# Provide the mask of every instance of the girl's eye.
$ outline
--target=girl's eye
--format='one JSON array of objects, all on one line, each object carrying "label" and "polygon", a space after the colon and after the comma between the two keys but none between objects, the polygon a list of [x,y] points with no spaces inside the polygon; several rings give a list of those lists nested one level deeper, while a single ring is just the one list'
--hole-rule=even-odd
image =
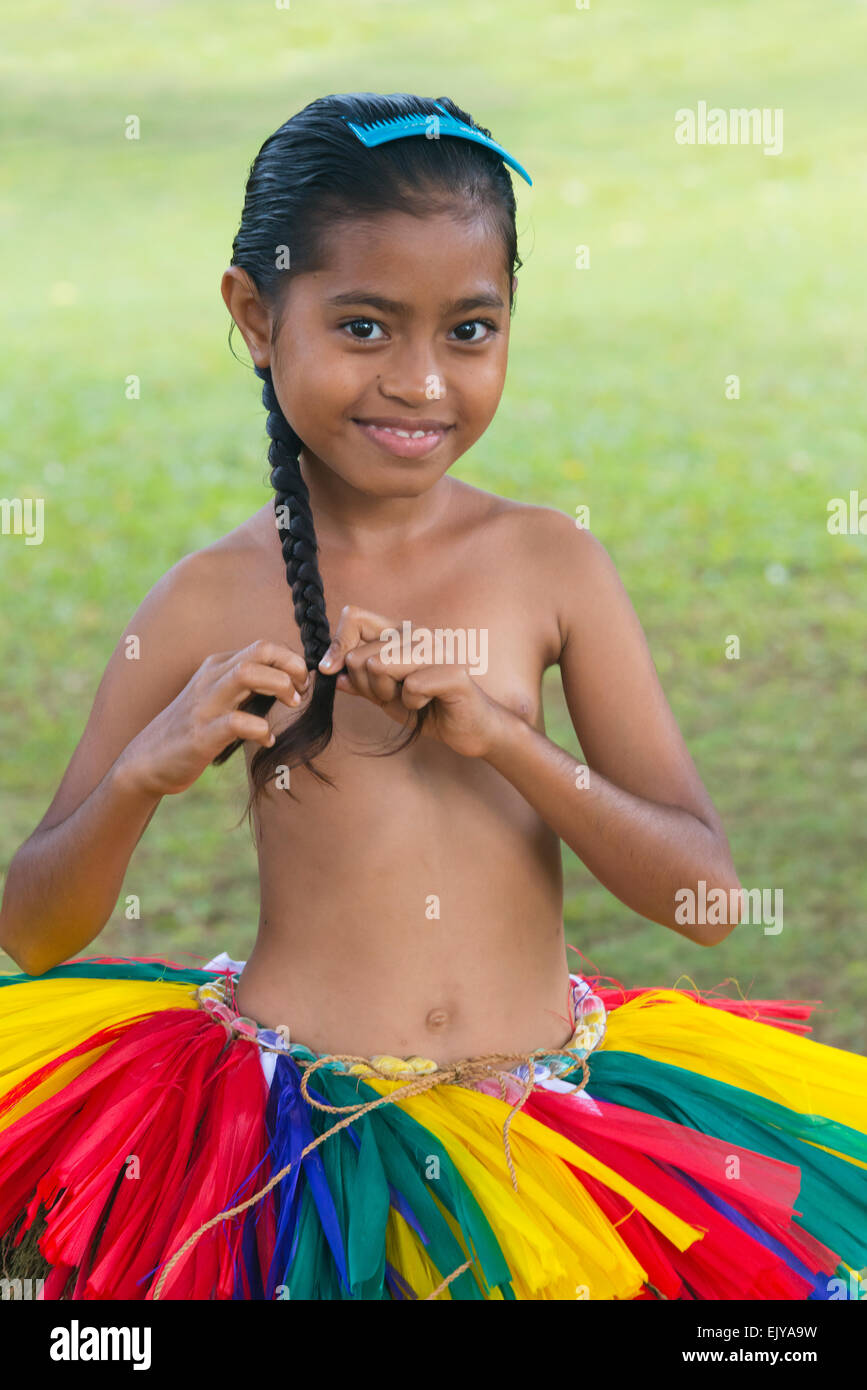
[{"label": "girl's eye", "polygon": [[381,327],[376,322],[367,318],[356,318],[341,325],[341,328],[353,329],[356,325],[360,325],[364,331],[358,335],[354,334],[351,335],[361,341],[370,340],[372,335],[370,330]]},{"label": "girl's eye", "polygon": [[[458,325],[453,332],[458,335],[458,341],[465,343],[478,343],[487,341],[487,337],[478,336],[475,331],[477,326],[481,325],[489,330],[488,338],[498,331],[496,324],[489,320],[481,319],[474,319]],[[356,341],[379,341],[374,335],[374,330],[381,330],[381,326],[374,320],[368,318],[360,317],[346,322],[340,325],[341,329],[348,329]],[[472,336],[467,335],[464,330],[470,330]]]},{"label": "girl's eye", "polygon": [[[459,333],[464,329],[474,329],[476,325],[482,325],[490,330],[489,336],[498,331],[496,324],[488,320],[482,319],[475,319],[458,325],[454,332]],[[473,343],[486,341],[486,338],[474,336],[461,336],[458,341],[469,343]]]}]

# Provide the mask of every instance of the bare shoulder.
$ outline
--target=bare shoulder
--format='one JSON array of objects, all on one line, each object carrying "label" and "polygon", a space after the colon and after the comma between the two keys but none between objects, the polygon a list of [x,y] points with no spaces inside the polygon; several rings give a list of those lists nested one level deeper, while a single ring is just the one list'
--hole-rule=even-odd
[{"label": "bare shoulder", "polygon": [[50,827],[74,812],[133,738],[182,691],[206,657],[216,653],[247,645],[234,639],[249,628],[249,614],[259,615],[257,605],[246,592],[247,629],[238,620],[239,594],[253,584],[259,532],[253,518],[217,542],[180,559],[153,585],[131,617],[114,648],[102,675],[85,729],[52,802],[38,828]]},{"label": "bare shoulder", "polygon": [[205,557],[205,562],[224,563],[244,557],[249,558],[273,549],[275,545],[274,537],[275,527],[273,502],[269,501],[244,521],[220,538],[192,555]]},{"label": "bare shoulder", "polygon": [[178,623],[189,635],[193,651],[207,655],[212,651],[242,645],[249,637],[251,615],[261,608],[264,588],[274,588],[282,594],[286,586],[279,545],[274,538],[273,508],[270,504],[210,544],[190,553],[177,562],[154,588],[148,598],[171,605]]},{"label": "bare shoulder", "polygon": [[510,509],[506,514],[523,536],[525,544],[534,555],[538,563],[558,567],[565,564],[574,570],[575,566],[591,568],[604,564],[607,554],[604,546],[586,526],[580,525],[576,518],[551,506],[526,503],[510,503]]},{"label": "bare shoulder", "polygon": [[238,567],[257,563],[271,555],[276,550],[279,558],[279,546],[275,544],[274,508],[270,502],[230,531],[210,544],[187,555],[181,563],[187,568],[191,581],[196,577],[213,579],[228,583],[237,578]]},{"label": "bare shoulder", "polygon": [[540,612],[553,607],[561,636],[561,646],[565,644],[570,624],[582,606],[597,606],[607,593],[622,588],[613,562],[604,545],[588,528],[577,523],[577,519],[551,506],[518,501],[460,484],[466,491],[460,495],[462,514],[471,517],[478,531],[490,537],[497,555],[517,577],[528,598],[535,598]]},{"label": "bare shoulder", "polygon": [[521,545],[530,556],[542,560],[552,552],[557,560],[569,559],[573,563],[586,557],[586,563],[590,564],[606,551],[587,529],[579,526],[575,519],[553,507],[510,499],[455,480],[455,498],[461,514],[480,526],[511,534],[516,545]]}]

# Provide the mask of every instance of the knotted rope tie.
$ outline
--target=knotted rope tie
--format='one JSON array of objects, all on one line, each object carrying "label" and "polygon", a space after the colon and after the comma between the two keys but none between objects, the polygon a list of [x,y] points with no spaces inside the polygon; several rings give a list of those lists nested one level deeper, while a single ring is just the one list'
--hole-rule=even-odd
[{"label": "knotted rope tie", "polygon": [[[503,1127],[504,1150],[514,1190],[518,1192],[518,1183],[511,1155],[509,1132],[512,1120],[529,1098],[535,1083],[534,1058],[562,1056],[570,1062],[569,1071],[582,1068],[582,1082],[574,1083],[577,1090],[582,1090],[589,1080],[589,1068],[586,1060],[565,1048],[552,1050],[541,1048],[526,1054],[490,1054],[483,1057],[465,1059],[433,1072],[422,1074],[407,1072],[413,1079],[406,1084],[372,1101],[342,1106],[331,1105],[311,1097],[308,1090],[309,1077],[320,1067],[333,1062],[361,1064],[380,1079],[394,1081],[395,1077],[382,1071],[365,1058],[348,1054],[329,1054],[308,1063],[297,1062],[302,1071],[300,1090],[304,1099],[312,1107],[331,1114],[345,1114],[343,1119],[305,1146],[300,1155],[271,1178],[266,1185],[246,1201],[223,1211],[199,1227],[169,1259],[158,1280],[153,1296],[156,1301],[172,1269],[203,1234],[223,1221],[240,1214],[261,1200],[300,1162],[326,1140],[358,1119],[384,1105],[400,1102],[444,1084],[455,1084],[473,1088],[476,1082],[495,1076],[499,1079],[505,1103],[506,1087],[502,1073],[507,1063],[523,1063],[529,1070],[521,1095],[511,1108]],[[436,1298],[450,1283],[469,1268],[472,1262],[468,1261],[450,1273],[427,1297],[425,1301]]]}]

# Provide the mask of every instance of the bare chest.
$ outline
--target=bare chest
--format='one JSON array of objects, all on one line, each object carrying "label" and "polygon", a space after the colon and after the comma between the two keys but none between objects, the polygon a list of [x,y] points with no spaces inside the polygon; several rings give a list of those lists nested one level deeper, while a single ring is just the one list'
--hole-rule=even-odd
[{"label": "bare chest", "polygon": [[[540,728],[542,675],[559,655],[559,632],[549,595],[538,594],[489,552],[475,555],[475,563],[449,566],[447,556],[432,565],[421,554],[417,563],[350,564],[321,553],[320,562],[329,626],[334,634],[345,605],[354,605],[378,614],[384,622],[378,637],[384,661],[427,665],[432,663],[464,666],[489,696]],[[301,653],[303,646],[285,576],[272,574],[256,619],[267,635],[284,641]],[[362,733],[381,722],[380,712],[360,699],[342,700],[341,720],[350,732]]]}]

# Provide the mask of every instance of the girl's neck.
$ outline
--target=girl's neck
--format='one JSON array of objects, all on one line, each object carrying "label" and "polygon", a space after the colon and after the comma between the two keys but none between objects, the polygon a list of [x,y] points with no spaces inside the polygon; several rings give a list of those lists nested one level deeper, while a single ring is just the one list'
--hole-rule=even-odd
[{"label": "girl's neck", "polygon": [[305,447],[300,454],[301,475],[308,489],[318,541],[361,552],[399,549],[417,542],[437,527],[451,504],[455,483],[448,475],[444,475],[428,490],[416,496],[378,497],[355,488]]}]

